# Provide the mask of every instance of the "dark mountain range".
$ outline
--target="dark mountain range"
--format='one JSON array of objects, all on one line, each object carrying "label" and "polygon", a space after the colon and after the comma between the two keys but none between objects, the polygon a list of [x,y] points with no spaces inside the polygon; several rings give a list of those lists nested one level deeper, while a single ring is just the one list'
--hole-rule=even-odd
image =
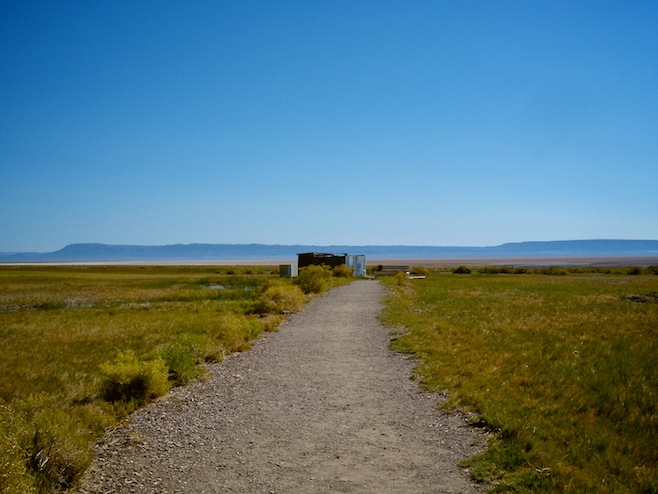
[{"label": "dark mountain range", "polygon": [[86,262],[151,261],[295,260],[298,253],[309,252],[321,252],[362,254],[372,259],[416,259],[420,258],[437,259],[520,258],[599,257],[658,257],[658,240],[574,240],[566,241],[531,242],[509,243],[491,247],[420,246],[398,246],[296,245],[235,244],[181,244],[157,246],[113,245],[94,243],[71,244],[58,251],[47,253],[0,253],[0,262]]}]

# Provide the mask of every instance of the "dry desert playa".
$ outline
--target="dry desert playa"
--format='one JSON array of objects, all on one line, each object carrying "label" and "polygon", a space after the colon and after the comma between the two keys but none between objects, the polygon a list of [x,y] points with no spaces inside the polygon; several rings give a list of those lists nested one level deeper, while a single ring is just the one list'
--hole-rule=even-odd
[{"label": "dry desert playa", "polygon": [[[444,266],[449,267],[462,265],[473,266],[518,266],[522,267],[545,266],[594,266],[599,267],[644,266],[658,265],[658,256],[652,256],[634,257],[630,256],[620,257],[516,257],[492,258],[366,258],[366,266],[389,265],[419,265],[431,267],[437,267]],[[146,260],[124,261],[91,261],[69,262],[19,263],[4,263],[0,265],[108,265],[197,266],[209,265],[226,266],[256,266],[290,264],[297,264],[297,259],[247,259],[243,260],[205,259],[203,260]]]}]

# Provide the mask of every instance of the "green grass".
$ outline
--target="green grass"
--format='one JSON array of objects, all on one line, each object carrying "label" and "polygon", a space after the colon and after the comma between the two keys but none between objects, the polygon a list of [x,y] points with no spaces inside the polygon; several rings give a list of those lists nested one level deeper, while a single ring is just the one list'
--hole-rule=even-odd
[{"label": "green grass", "polygon": [[71,486],[91,461],[90,446],[106,428],[115,424],[138,406],[167,390],[167,378],[174,384],[183,384],[203,373],[199,363],[221,360],[228,353],[249,349],[252,340],[264,331],[274,329],[283,318],[279,315],[256,314],[260,287],[267,281],[279,277],[271,267],[227,267],[23,266],[19,267],[1,266],[0,271],[0,340],[2,344],[0,363],[0,492],[56,492]]},{"label": "green grass", "polygon": [[442,391],[450,397],[446,406],[470,413],[475,424],[486,426],[494,435],[487,452],[467,462],[477,479],[487,483],[496,492],[563,492],[658,493],[658,302],[632,303],[625,297],[658,292],[658,276],[622,269],[612,273],[575,273],[563,268],[542,270],[545,274],[470,274],[436,273],[423,280],[387,280],[393,288],[383,319],[389,326],[403,328],[393,344],[396,349],[418,356],[417,376],[428,389]]}]

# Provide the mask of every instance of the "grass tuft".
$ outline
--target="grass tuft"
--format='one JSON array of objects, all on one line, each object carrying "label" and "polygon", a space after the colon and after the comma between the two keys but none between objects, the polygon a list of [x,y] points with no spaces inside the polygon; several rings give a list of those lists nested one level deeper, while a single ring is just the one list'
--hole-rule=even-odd
[{"label": "grass tuft", "polygon": [[29,474],[26,459],[27,453],[20,440],[29,434],[29,426],[12,408],[0,404],[0,492],[8,494],[28,494],[36,492],[33,479]]},{"label": "grass tuft", "polygon": [[184,385],[199,377],[204,373],[201,365],[205,360],[206,349],[209,346],[205,338],[201,336],[184,333],[179,338],[177,342],[167,347],[162,353],[162,357],[169,374],[169,379],[174,385],[179,386]]},{"label": "grass tuft", "polygon": [[112,402],[133,402],[139,406],[147,403],[154,398],[164,395],[169,389],[168,370],[164,360],[158,357],[150,360],[139,360],[131,350],[124,352],[120,352],[114,361],[101,365],[102,385],[102,395],[105,400]]}]

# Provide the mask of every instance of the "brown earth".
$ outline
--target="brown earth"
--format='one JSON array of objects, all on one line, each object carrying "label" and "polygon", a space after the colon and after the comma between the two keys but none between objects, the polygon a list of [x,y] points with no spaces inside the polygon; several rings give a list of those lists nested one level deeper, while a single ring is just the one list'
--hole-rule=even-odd
[{"label": "brown earth", "polygon": [[414,361],[388,350],[391,334],[377,320],[385,290],[378,282],[362,280],[331,291],[313,301],[276,331],[259,340],[251,351],[229,357],[224,363],[210,367],[210,379],[177,389],[158,402],[135,413],[124,426],[109,432],[97,448],[98,457],[84,478],[78,493],[328,493],[332,492],[423,493],[473,493],[481,490],[458,465],[460,461],[483,450],[484,436],[467,425],[463,416],[436,411],[439,395],[419,393],[417,384],[410,379]]},{"label": "brown earth", "polygon": [[530,267],[555,266],[582,266],[605,267],[642,266],[658,265],[658,256],[637,256],[579,257],[573,256],[571,257],[518,257],[496,258],[431,258],[368,260],[368,265],[407,265],[412,266],[416,265],[433,266],[457,266],[461,265],[472,266],[495,266],[500,265]]},{"label": "brown earth", "polygon": [[[658,256],[574,256],[570,257],[515,257],[493,258],[402,258],[396,259],[390,258],[380,259],[367,257],[367,266],[386,265],[396,265],[453,266],[465,265],[470,266],[481,266],[508,265],[533,267],[542,266],[585,266],[608,267],[641,266],[645,267],[658,264]],[[202,266],[206,265],[217,266],[277,266],[283,264],[297,264],[297,259],[278,259],[218,260],[179,260],[165,261],[161,260],[111,261],[50,262],[40,263],[1,263],[4,266],[43,265],[49,266],[66,265],[99,265],[154,266],[158,265],[171,266]]]}]

